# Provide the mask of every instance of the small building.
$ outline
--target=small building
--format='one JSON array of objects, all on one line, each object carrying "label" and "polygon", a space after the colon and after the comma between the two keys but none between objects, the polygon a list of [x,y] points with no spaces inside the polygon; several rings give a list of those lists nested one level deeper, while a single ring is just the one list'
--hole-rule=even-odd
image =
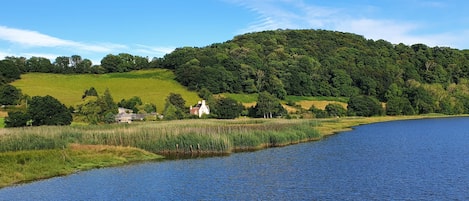
[{"label": "small building", "polygon": [[202,117],[203,114],[207,114],[206,115],[210,114],[210,109],[208,105],[206,105],[206,101],[204,100],[200,101],[199,101],[197,105],[193,107],[192,105],[190,108],[190,114],[195,115],[197,115],[199,118]]},{"label": "small building", "polygon": [[133,113],[133,110],[119,107],[121,108],[118,108],[118,113],[115,118],[117,123],[130,123],[133,121],[137,120],[141,121],[144,120],[145,116],[144,114],[137,114]]}]

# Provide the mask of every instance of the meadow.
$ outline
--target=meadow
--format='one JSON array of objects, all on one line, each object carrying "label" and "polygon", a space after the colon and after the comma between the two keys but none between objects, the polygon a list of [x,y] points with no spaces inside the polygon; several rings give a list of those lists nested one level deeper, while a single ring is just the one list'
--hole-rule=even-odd
[{"label": "meadow", "polygon": [[22,90],[23,94],[27,94],[30,96],[41,96],[50,95],[56,98],[67,106],[75,106],[82,103],[82,96],[86,90],[93,86],[101,95],[108,87],[116,103],[123,99],[128,99],[134,96],[140,97],[144,103],[152,103],[156,104],[158,110],[163,110],[166,97],[171,93],[179,93],[186,101],[187,106],[197,103],[199,99],[196,92],[191,92],[174,80],[174,75],[172,71],[164,69],[153,69],[151,70],[142,70],[123,73],[97,74],[90,74],[68,75],[60,74],[30,73],[21,75],[21,79],[14,81],[12,85]]}]

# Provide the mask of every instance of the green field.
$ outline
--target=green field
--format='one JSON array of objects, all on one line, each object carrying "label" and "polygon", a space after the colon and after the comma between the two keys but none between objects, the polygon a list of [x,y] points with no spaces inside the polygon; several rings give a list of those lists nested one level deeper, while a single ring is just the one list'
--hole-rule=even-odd
[{"label": "green field", "polygon": [[91,74],[71,75],[56,74],[34,73],[23,74],[20,79],[12,83],[13,86],[21,89],[23,93],[32,96],[41,96],[50,95],[56,98],[68,106],[76,106],[82,102],[82,96],[85,90],[94,87],[101,95],[108,87],[116,103],[123,99],[128,99],[134,96],[140,97],[144,103],[153,103],[157,105],[158,111],[162,111],[164,106],[166,97],[171,93],[179,93],[186,101],[187,106],[197,103],[198,99],[196,92],[191,92],[174,80],[174,75],[172,71],[163,69],[153,69],[151,70],[143,70],[124,73],[98,74],[100,75]]},{"label": "green field", "polygon": [[0,117],[0,128],[4,128],[5,126],[5,121],[4,123],[5,118],[4,117]]}]

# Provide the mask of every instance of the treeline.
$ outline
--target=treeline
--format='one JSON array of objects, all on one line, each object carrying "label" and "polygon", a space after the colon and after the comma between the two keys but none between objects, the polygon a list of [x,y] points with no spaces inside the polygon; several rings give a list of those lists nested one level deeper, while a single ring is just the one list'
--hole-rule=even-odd
[{"label": "treeline", "polygon": [[[32,72],[66,74],[98,74],[118,72],[126,72],[136,70],[152,68],[156,68],[158,64],[157,63],[159,59],[153,58],[151,61],[146,57],[137,56],[126,53],[121,53],[116,55],[110,54],[106,55],[101,61],[101,65],[93,65],[92,61],[88,59],[83,59],[80,55],[64,56],[59,56],[53,61],[43,57],[32,57],[30,58],[10,56],[0,61],[1,72],[0,77],[2,82],[9,82],[11,78],[15,79],[19,79],[19,74]],[[10,70],[7,72],[3,71],[4,67]]]},{"label": "treeline", "polygon": [[187,47],[179,48],[161,58],[153,58],[150,62],[148,58],[123,53],[116,55],[109,54],[101,60],[101,65],[92,65],[90,61],[77,55],[69,57],[58,57],[53,63],[47,59],[38,57],[26,58],[8,57],[0,62],[1,80],[4,84],[18,78],[21,73],[34,72],[57,73],[101,73],[122,72],[150,68],[166,68],[174,71],[178,82],[192,90],[207,90],[214,94],[227,92],[232,93],[253,93],[268,92],[277,98],[284,99],[287,95],[306,96],[321,96],[344,97],[369,96],[387,104],[386,113],[392,115],[413,113],[418,114],[436,112],[450,114],[469,113],[469,50],[461,50],[445,47],[429,47],[423,44],[406,45],[402,44],[392,44],[383,40],[371,40],[355,34],[321,30],[276,30],[241,35],[223,43],[217,43],[204,47]]}]

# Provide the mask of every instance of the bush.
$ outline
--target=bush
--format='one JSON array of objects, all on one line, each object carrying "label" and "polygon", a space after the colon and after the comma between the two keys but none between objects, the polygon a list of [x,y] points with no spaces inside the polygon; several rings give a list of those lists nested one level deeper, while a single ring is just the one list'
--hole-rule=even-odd
[{"label": "bush", "polygon": [[337,103],[331,103],[327,105],[326,104],[325,111],[329,117],[341,117],[346,116],[347,112],[345,108],[341,107],[343,106]]},{"label": "bush", "polygon": [[370,96],[366,96],[360,95],[362,96],[355,96],[350,98],[347,108],[349,117],[350,116],[363,116],[367,117],[374,116],[378,116],[383,114],[383,109],[380,102],[375,98]]}]

